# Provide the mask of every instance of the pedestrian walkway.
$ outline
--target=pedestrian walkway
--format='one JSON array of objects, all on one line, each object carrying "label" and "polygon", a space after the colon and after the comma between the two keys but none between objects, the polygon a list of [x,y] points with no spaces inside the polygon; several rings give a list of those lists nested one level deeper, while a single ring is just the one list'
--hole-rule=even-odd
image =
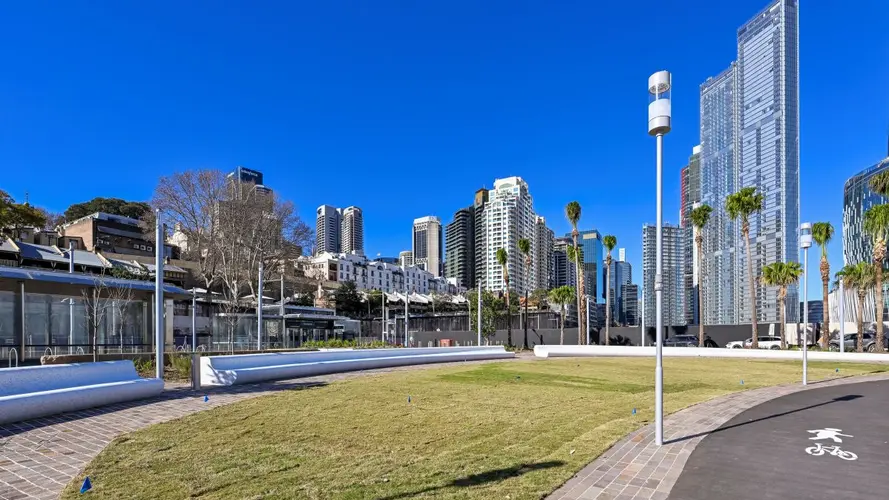
[{"label": "pedestrian walkway", "polygon": [[[714,453],[703,456],[694,470],[688,469],[688,475],[682,474],[690,457],[705,437],[726,434],[725,428],[745,421],[744,411],[756,407],[757,414],[774,415],[768,405],[758,406],[771,400],[796,393],[820,401],[822,397],[817,390],[832,389],[847,395],[849,390],[840,386],[875,381],[889,381],[889,373],[870,376],[843,378],[811,384],[805,387],[799,384],[771,387],[735,393],[696,405],[670,415],[664,422],[664,445],[659,447],[654,443],[654,424],[649,425],[625,437],[547,498],[551,500],[610,500],[639,499],[664,500],[668,498],[680,500],[707,499],[733,500],[737,498],[773,498],[763,494],[765,483],[747,465],[763,459],[761,454],[750,456],[744,454],[742,450],[717,445],[713,448],[727,460],[731,457],[731,465],[705,466]],[[740,489],[745,486],[750,497],[731,497],[715,486],[694,496],[689,492],[727,476],[735,478]],[[794,460],[783,463],[782,473],[789,476],[797,473]],[[758,431],[751,426],[740,439],[752,440]],[[793,413],[806,414],[808,404],[797,405]],[[783,488],[784,495],[775,498],[814,498],[807,496],[788,495]],[[671,494],[681,475],[682,491]],[[773,420],[763,420],[760,429],[773,425]],[[850,421],[861,417],[858,413],[847,416]],[[763,487],[751,488],[751,480]],[[828,498],[858,498],[839,495]],[[817,428],[811,425],[799,432]],[[768,437],[757,442],[770,443]],[[832,426],[845,429],[842,424]],[[860,391],[857,384],[854,392]]]},{"label": "pedestrian walkway", "polygon": [[283,390],[296,390],[324,385],[333,381],[366,375],[447,366],[495,362],[511,362],[503,359],[452,363],[431,364],[344,373],[259,384],[228,387],[209,388],[196,392],[181,384],[167,384],[167,389],[159,398],[118,404],[63,414],[0,427],[0,500],[39,499],[56,499],[69,482],[79,475],[89,462],[116,437],[155,424],[164,422],[200,411]]}]

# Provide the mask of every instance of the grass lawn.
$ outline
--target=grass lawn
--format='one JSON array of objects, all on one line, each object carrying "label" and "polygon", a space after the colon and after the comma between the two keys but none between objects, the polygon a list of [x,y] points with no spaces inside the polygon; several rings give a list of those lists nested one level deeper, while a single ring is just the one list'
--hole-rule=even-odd
[{"label": "grass lawn", "polygon": [[[394,499],[420,497],[475,499],[537,499],[551,492],[623,436],[653,419],[653,360],[632,358],[535,360],[443,367],[362,377],[309,389],[288,391],[209,410],[123,436],[101,453],[86,469],[93,485],[90,497],[140,499],[224,498],[239,499]],[[730,392],[801,380],[800,363],[714,359],[665,359],[665,412],[671,412]],[[889,366],[860,364],[810,363],[810,381],[844,375],[888,371]],[[62,498],[77,498],[82,475],[69,485]]]}]

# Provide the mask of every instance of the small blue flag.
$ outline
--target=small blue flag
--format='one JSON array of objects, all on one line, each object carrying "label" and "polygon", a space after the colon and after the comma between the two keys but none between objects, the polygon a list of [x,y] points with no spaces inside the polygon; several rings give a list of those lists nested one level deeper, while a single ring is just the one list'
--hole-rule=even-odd
[{"label": "small blue flag", "polygon": [[209,401],[209,397],[206,395],[205,395],[203,400],[204,402],[208,402]]},{"label": "small blue flag", "polygon": [[743,378],[740,382],[740,385],[744,385],[744,383]]},{"label": "small blue flag", "polygon": [[91,489],[91,482],[89,477],[86,477],[84,481],[80,490],[81,494],[85,493]]},{"label": "small blue flag", "polygon": [[408,399],[408,403],[411,403],[411,397],[409,394]]},{"label": "small blue flag", "polygon": [[839,371],[839,370],[837,367],[835,371],[836,371],[837,374]]},{"label": "small blue flag", "polygon": [[637,411],[636,408],[633,408],[632,413],[632,415],[636,415]]}]

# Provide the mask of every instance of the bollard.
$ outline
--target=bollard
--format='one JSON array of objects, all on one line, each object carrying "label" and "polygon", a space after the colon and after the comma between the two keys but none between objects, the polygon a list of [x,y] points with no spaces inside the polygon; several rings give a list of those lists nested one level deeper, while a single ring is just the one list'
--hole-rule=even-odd
[{"label": "bollard", "polygon": [[191,358],[191,385],[193,390],[198,390],[201,388],[200,369],[200,361],[201,355],[197,352],[193,352]]}]

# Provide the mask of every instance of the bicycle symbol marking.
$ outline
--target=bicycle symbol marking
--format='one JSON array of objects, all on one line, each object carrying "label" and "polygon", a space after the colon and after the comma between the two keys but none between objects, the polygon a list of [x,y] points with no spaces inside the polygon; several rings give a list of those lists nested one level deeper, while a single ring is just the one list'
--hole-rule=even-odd
[{"label": "bicycle symbol marking", "polygon": [[817,445],[805,448],[805,452],[813,456],[823,456],[826,452],[830,455],[838,457],[844,460],[851,461],[857,460],[858,456],[854,453],[850,451],[841,450],[839,446],[822,446],[820,442],[815,444]]}]

